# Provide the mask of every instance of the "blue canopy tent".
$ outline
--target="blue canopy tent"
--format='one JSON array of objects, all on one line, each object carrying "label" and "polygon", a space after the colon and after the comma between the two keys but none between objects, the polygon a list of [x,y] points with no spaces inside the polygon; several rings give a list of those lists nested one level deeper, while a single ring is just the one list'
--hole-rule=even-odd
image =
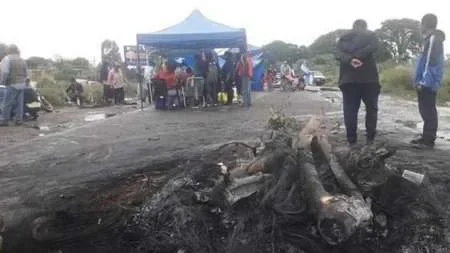
[{"label": "blue canopy tent", "polygon": [[245,29],[237,29],[218,23],[207,18],[198,10],[194,10],[185,20],[175,25],[157,32],[142,34],[137,34],[137,44],[156,48],[171,49],[184,49],[227,48],[231,47],[240,48],[246,51],[246,33]]},{"label": "blue canopy tent", "polygon": [[[177,24],[157,32],[141,34],[137,34],[137,47],[142,46],[151,48],[168,49],[198,49],[233,48],[238,48],[243,51],[247,51],[246,33],[245,29],[239,29],[230,27],[216,22],[207,18],[198,10],[194,10],[185,20]],[[190,57],[186,57],[186,61],[190,62],[194,59]],[[140,83],[140,89],[142,89],[142,85]],[[143,103],[141,103],[141,108],[143,108]]]}]

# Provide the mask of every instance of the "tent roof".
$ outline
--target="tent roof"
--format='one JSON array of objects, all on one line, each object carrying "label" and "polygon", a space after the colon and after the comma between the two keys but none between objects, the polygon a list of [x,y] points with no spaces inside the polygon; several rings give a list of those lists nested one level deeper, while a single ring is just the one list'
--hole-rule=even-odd
[{"label": "tent roof", "polygon": [[207,18],[198,10],[194,10],[185,20],[173,26],[167,28],[160,31],[146,34],[137,34],[137,43],[154,47],[173,49],[186,48],[191,49],[212,48],[235,47],[242,47],[246,45],[246,34],[245,29],[237,29],[218,23]]}]

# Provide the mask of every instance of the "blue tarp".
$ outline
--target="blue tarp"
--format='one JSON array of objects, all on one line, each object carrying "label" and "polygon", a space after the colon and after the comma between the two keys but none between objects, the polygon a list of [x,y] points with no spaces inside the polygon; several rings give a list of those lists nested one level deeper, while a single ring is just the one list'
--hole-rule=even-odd
[{"label": "blue tarp", "polygon": [[246,34],[245,29],[236,29],[213,21],[207,18],[198,10],[194,10],[189,17],[180,23],[160,31],[146,34],[137,34],[137,44],[160,48],[171,49],[177,49],[184,48],[193,49],[216,48],[226,48],[233,47],[240,48],[246,46]]}]

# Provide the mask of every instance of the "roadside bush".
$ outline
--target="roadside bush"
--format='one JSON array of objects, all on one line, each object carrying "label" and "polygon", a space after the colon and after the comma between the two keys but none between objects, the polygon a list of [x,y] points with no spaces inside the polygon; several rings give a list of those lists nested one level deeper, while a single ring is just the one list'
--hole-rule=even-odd
[{"label": "roadside bush", "polygon": [[444,81],[443,81],[441,90],[438,93],[438,99],[439,103],[443,103],[450,102],[450,67],[447,67],[444,78]]},{"label": "roadside bush", "polygon": [[102,104],[103,100],[103,85],[100,83],[96,83],[94,84],[88,85],[84,87],[84,95],[87,100],[91,103],[95,105],[98,105]]},{"label": "roadside bush", "polygon": [[45,97],[53,106],[60,106],[64,105],[66,96],[65,90],[68,86],[68,83],[59,81],[60,82],[54,81],[56,80],[52,77],[48,75],[43,75],[38,81],[37,79],[36,87],[41,95]]},{"label": "roadside bush", "polygon": [[380,76],[380,80],[383,92],[392,93],[398,95],[407,96],[409,97],[415,95],[415,90],[413,86],[413,82],[414,82],[413,78],[414,76],[413,72],[413,68],[409,66],[397,66],[393,68],[387,68],[381,72]]}]

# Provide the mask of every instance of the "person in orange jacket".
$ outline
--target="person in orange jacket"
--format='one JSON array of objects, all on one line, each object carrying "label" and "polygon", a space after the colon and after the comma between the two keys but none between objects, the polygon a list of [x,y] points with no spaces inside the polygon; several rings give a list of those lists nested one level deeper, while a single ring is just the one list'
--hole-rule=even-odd
[{"label": "person in orange jacket", "polygon": [[240,60],[238,64],[238,74],[241,81],[242,96],[243,102],[245,106],[250,107],[251,105],[251,83],[250,83],[253,77],[253,62],[251,56],[249,56],[247,52],[246,52],[241,55],[241,56]]}]

